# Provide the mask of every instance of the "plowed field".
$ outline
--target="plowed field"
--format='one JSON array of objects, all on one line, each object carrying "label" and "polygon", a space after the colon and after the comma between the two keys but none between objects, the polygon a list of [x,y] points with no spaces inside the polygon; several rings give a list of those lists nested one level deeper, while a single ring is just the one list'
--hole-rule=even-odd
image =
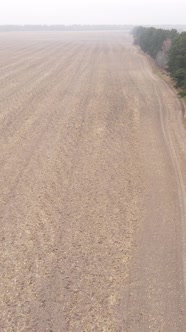
[{"label": "plowed field", "polygon": [[0,256],[1,269],[0,288],[0,332],[24,332],[28,331],[43,332],[108,332],[184,332],[186,328],[185,296],[186,276],[186,197],[185,193],[186,175],[186,135],[182,123],[182,112],[180,102],[175,93],[163,80],[140,51],[133,46],[130,36],[122,32],[36,33],[20,33],[0,33]]}]

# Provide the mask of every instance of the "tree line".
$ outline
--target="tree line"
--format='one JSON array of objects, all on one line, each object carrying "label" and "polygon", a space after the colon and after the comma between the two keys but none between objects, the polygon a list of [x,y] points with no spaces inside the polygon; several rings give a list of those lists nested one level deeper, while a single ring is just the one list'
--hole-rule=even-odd
[{"label": "tree line", "polygon": [[100,31],[109,30],[132,30],[133,26],[129,25],[80,25],[77,24],[73,25],[0,25],[0,32],[22,31],[95,31],[102,30]]},{"label": "tree line", "polygon": [[182,96],[186,96],[186,32],[179,33],[174,29],[170,30],[158,29],[151,27],[150,28],[144,27],[137,27],[133,29],[134,43],[140,46],[142,50],[158,61],[164,59],[163,66],[170,74],[176,83],[176,87],[181,89],[179,94]]}]

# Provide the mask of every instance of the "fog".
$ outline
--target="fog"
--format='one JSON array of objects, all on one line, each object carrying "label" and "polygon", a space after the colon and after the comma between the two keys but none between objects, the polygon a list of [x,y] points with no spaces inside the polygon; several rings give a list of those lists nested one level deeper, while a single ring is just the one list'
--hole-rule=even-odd
[{"label": "fog", "polygon": [[186,0],[105,0],[33,0],[8,0],[0,2],[0,24],[68,24],[66,25],[75,24],[153,24],[186,24]]}]

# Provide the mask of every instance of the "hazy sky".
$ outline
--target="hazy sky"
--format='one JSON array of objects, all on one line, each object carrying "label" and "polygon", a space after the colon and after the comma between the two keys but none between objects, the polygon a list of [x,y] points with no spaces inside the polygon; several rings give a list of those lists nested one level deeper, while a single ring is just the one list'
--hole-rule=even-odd
[{"label": "hazy sky", "polygon": [[0,24],[83,24],[186,24],[186,0],[0,0]]}]

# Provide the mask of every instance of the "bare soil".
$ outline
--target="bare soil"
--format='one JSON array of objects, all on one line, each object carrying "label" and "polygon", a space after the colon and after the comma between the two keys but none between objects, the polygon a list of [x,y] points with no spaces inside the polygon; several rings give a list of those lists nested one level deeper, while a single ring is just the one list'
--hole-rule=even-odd
[{"label": "bare soil", "polygon": [[154,73],[151,63],[132,45],[131,38],[123,32],[35,33],[20,33],[0,33],[0,237],[0,261],[1,267],[0,290],[0,332],[46,332],[108,332],[184,332],[186,324],[185,298],[186,276],[186,134],[183,126],[181,105],[174,90],[159,76]]}]

